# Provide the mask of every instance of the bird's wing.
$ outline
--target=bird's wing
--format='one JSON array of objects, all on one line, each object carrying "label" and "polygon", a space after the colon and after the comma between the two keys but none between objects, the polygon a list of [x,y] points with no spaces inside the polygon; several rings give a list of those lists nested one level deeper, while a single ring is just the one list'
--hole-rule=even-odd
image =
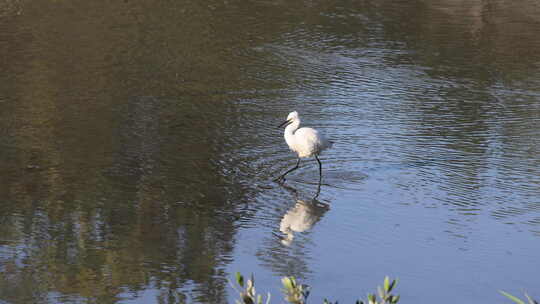
[{"label": "bird's wing", "polygon": [[295,136],[298,141],[303,144],[304,147],[308,147],[313,148],[319,150],[322,146],[324,141],[324,137],[316,130],[311,128],[300,128],[295,132]]}]

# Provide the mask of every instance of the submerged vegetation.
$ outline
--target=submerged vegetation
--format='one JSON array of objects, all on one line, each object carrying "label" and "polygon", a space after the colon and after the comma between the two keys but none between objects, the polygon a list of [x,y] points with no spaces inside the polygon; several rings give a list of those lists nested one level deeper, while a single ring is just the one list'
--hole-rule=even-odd
[{"label": "submerged vegetation", "polygon": [[[262,294],[256,294],[255,285],[253,274],[246,282],[240,273],[236,271],[236,285],[230,281],[229,282],[233,289],[238,292],[240,299],[235,301],[235,304],[270,304],[271,295],[269,292],[264,300]],[[284,295],[284,299],[289,303],[294,304],[307,304],[307,299],[310,293],[310,286],[298,283],[292,275],[281,279],[283,287],[282,291]],[[377,286],[377,294],[367,294],[367,301],[357,300],[354,304],[394,304],[398,303],[400,296],[391,293],[397,283],[397,280],[392,280],[388,277],[385,277],[382,288],[381,286]],[[533,299],[525,292],[526,302],[504,291],[499,292],[517,304],[539,304],[539,302]],[[323,304],[338,304],[338,301],[334,302],[324,299]]]}]

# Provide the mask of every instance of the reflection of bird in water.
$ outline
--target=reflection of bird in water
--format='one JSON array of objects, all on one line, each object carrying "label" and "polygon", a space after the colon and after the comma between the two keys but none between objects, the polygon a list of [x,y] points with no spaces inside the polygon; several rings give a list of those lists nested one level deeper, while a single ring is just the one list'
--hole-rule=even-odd
[{"label": "reflection of bird in water", "polygon": [[285,176],[289,173],[299,168],[300,159],[313,156],[316,158],[319,166],[319,184],[321,183],[322,177],[322,165],[318,157],[319,154],[324,150],[331,147],[332,143],[316,130],[311,128],[304,127],[299,129],[301,121],[297,112],[295,111],[289,114],[286,121],[282,123],[279,127],[286,125],[284,136],[287,144],[291,150],[297,153],[298,159],[296,166],[290,169],[276,179],[274,181],[285,181]]},{"label": "reflection of bird in water", "polygon": [[291,245],[294,238],[294,232],[303,232],[310,229],[329,209],[329,205],[313,200],[309,201],[297,200],[295,206],[288,210],[280,222],[280,231],[286,235],[281,242],[287,246]]}]

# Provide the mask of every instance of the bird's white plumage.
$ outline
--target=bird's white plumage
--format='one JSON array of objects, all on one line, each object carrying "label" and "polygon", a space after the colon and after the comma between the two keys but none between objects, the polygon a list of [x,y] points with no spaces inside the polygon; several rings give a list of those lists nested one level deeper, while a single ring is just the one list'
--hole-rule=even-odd
[{"label": "bird's white plumage", "polygon": [[285,129],[284,135],[286,142],[290,149],[298,154],[298,157],[303,158],[318,155],[324,150],[330,147],[331,143],[321,134],[315,129],[305,127],[299,128],[301,121],[297,112],[295,111],[289,114],[287,118],[290,123]]}]

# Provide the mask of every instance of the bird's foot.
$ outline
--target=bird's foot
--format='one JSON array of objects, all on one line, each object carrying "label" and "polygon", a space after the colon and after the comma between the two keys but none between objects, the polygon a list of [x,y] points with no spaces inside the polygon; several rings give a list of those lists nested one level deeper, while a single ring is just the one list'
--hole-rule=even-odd
[{"label": "bird's foot", "polygon": [[279,178],[274,179],[274,182],[281,183],[285,182],[285,178],[282,176],[277,177]]}]

